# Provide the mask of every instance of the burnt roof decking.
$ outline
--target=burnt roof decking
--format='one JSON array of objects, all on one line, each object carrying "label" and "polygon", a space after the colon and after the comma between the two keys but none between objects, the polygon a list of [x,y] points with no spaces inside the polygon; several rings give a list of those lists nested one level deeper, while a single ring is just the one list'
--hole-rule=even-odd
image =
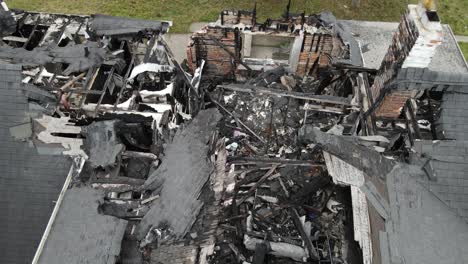
[{"label": "burnt roof decking", "polygon": [[212,130],[216,128],[217,123],[221,117],[220,113],[215,109],[208,109],[210,110],[201,111],[185,129],[178,132],[174,138],[173,142],[169,145],[166,151],[166,155],[161,166],[156,170],[150,174],[144,186],[144,189],[161,189],[160,198],[154,202],[150,209],[143,218],[137,231],[138,238],[143,239],[151,227],[155,227],[165,222],[170,226],[176,236],[183,237],[191,226],[203,204],[198,198],[203,186],[209,178],[213,169],[211,164],[207,162],[206,156],[209,149],[207,142],[209,142]]},{"label": "burnt roof decking", "polygon": [[127,18],[117,17],[105,15],[97,14],[93,16],[93,20],[90,26],[91,29],[95,31],[97,35],[121,35],[136,34],[141,31],[146,30],[153,30],[158,31],[165,32],[169,29],[170,23],[163,21],[146,20]]},{"label": "burnt roof decking", "polygon": [[30,143],[17,141],[10,135],[10,127],[30,122],[28,117],[29,107],[26,97],[22,93],[20,88],[21,82],[21,66],[0,64],[0,163],[1,167],[0,174],[0,198],[1,202],[0,227],[0,263],[19,264],[31,262],[55,204],[56,200],[71,166],[71,162],[68,158],[61,156],[49,156],[39,155]]}]

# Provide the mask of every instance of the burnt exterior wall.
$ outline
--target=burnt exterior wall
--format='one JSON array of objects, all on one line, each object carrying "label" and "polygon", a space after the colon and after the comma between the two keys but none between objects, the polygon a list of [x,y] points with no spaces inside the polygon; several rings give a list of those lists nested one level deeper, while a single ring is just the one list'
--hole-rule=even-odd
[{"label": "burnt exterior wall", "polygon": [[[204,76],[217,77],[227,79],[233,79],[237,65],[236,61],[240,59],[240,53],[241,43],[238,31],[230,28],[212,27],[207,27],[203,33],[196,33],[192,38],[191,43],[188,49],[188,62],[190,70],[193,71],[199,66],[202,60],[205,60]],[[215,39],[221,43],[224,47],[224,48],[217,44],[213,39]],[[233,58],[232,54],[237,58]]]},{"label": "burnt exterior wall", "polygon": [[411,91],[395,91],[385,97],[384,100],[378,109],[376,113],[376,117],[390,118],[395,119],[399,117],[408,99],[412,98],[413,92]]},{"label": "burnt exterior wall", "polygon": [[[256,23],[256,11],[232,10],[221,11],[218,21],[210,24],[198,32],[193,34],[187,50],[189,68],[192,72],[201,65],[201,61],[205,60],[204,78],[229,79],[235,79],[235,76],[241,76],[244,68],[247,71],[261,71],[279,65],[289,66],[290,72],[300,76],[313,75],[330,66],[333,59],[350,59],[350,44],[345,45],[348,41],[343,39],[339,32],[333,28],[333,22],[324,22],[318,18],[324,15],[324,20],[335,21],[333,15],[327,14],[305,16],[305,14],[290,14],[286,17],[278,19],[268,19],[263,23]],[[285,48],[281,46],[282,54],[288,54],[288,57],[275,57],[268,55],[270,45],[276,37],[293,38],[289,52],[283,52]],[[268,44],[254,45],[253,38],[257,36],[262,36],[268,43],[268,36],[272,38]],[[250,54],[254,46],[268,47],[255,56]],[[329,19],[331,15],[333,19]]]},{"label": "burnt exterior wall", "polygon": [[299,76],[304,76],[309,74],[314,67],[323,68],[328,66],[330,62],[330,56],[332,55],[334,48],[333,41],[334,43],[334,37],[329,34],[324,34],[316,33],[314,34],[308,34],[304,36],[304,40],[302,49],[300,55],[298,65],[296,72]]},{"label": "burnt exterior wall", "polygon": [[[210,76],[217,76],[223,78],[230,78],[234,76],[238,65],[237,61],[241,59],[241,54],[242,44],[240,33],[234,29],[207,27],[206,32],[195,34],[188,49],[188,65],[193,72],[200,64],[202,59],[206,61],[204,73]],[[299,76],[304,76],[308,75],[313,71],[322,69],[328,67],[331,62],[330,58],[343,53],[341,39],[330,34],[325,34],[317,33],[305,35],[298,62],[298,66],[296,72]],[[214,38],[223,44],[224,48],[213,41],[212,38]],[[236,57],[233,57],[224,49],[226,48]]]},{"label": "burnt exterior wall", "polygon": [[251,25],[255,23],[255,13],[254,11],[234,10],[225,10],[221,12],[220,17],[221,25],[236,25],[238,24]]}]

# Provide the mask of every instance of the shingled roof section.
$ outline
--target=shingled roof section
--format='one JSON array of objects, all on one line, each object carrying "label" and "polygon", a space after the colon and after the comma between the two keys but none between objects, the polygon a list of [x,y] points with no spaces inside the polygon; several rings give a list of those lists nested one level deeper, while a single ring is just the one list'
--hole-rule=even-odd
[{"label": "shingled roof section", "polygon": [[49,156],[39,155],[30,143],[18,141],[10,134],[10,128],[30,122],[29,111],[29,105],[26,98],[21,91],[21,66],[0,64],[0,189],[0,235],[0,263],[21,264],[31,262],[55,204],[56,200],[71,166],[71,162],[68,158],[61,156]]},{"label": "shingled roof section", "polygon": [[468,140],[468,83],[465,90],[465,93],[445,93],[443,96],[443,101],[441,107],[441,111],[440,116],[437,122],[436,128],[438,132],[442,138],[457,140]]},{"label": "shingled roof section", "polygon": [[415,147],[416,152],[429,159],[429,163],[426,164],[432,179],[427,181],[424,185],[442,201],[466,221],[468,222],[468,176],[466,172],[468,171],[468,106],[466,103],[468,100],[468,74],[446,74],[444,80],[459,84],[444,87],[448,91],[443,94],[441,108],[439,117],[435,124],[435,126],[439,139],[446,139],[442,141],[420,141],[416,142]]},{"label": "shingled roof section", "polygon": [[90,26],[92,30],[94,30],[99,36],[106,35],[122,35],[135,34],[141,31],[148,30],[152,30],[166,32],[170,26],[170,22],[161,21],[145,20],[128,18],[124,18],[104,15],[100,14],[93,15],[93,20]]},{"label": "shingled roof section", "polygon": [[442,201],[424,186],[425,176],[419,168],[400,164],[395,167],[393,171],[386,176],[390,202],[390,216],[386,221],[386,231],[379,234],[383,263],[424,263],[428,264],[443,263],[465,263],[468,258],[468,246],[466,242],[468,238],[468,224]]},{"label": "shingled roof section", "polygon": [[424,166],[432,172],[432,180],[425,180],[424,185],[442,201],[460,216],[464,218],[468,223],[468,177],[466,173],[468,170],[468,141],[418,141],[415,145],[415,150],[419,153],[424,154],[424,157],[429,158],[429,166]]},{"label": "shingled roof section", "polygon": [[468,87],[468,74],[453,73],[447,72],[434,71],[427,68],[403,68],[398,73],[396,80],[391,85],[399,90],[421,90],[430,89],[431,91],[448,92],[466,92]]},{"label": "shingled roof section", "polygon": [[110,264],[116,263],[116,259],[120,253],[121,248],[121,244],[127,224],[127,221],[119,219],[115,217],[101,214],[98,211],[99,204],[103,202],[104,191],[96,190],[89,187],[75,187],[68,190],[65,194],[64,198],[54,222],[49,236],[45,244],[44,249],[39,259],[39,264],[60,264],[65,262],[71,264],[89,263]]}]

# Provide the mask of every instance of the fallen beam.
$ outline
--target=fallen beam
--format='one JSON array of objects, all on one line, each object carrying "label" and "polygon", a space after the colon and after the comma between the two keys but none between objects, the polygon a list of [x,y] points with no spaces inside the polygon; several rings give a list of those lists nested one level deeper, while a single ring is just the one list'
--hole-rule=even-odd
[{"label": "fallen beam", "polygon": [[246,192],[244,197],[236,204],[239,205],[246,201],[249,197],[249,196],[253,194],[257,188],[259,186],[264,182],[271,176],[278,166],[276,163],[267,173],[263,176]]},{"label": "fallen beam", "polygon": [[98,178],[93,180],[92,183],[109,184],[117,185],[121,185],[123,184],[125,185],[140,186],[146,182],[144,181],[146,180],[127,177],[117,176],[119,177],[102,178]]},{"label": "fallen beam", "polygon": [[[127,87],[128,79],[133,69],[135,62],[136,57],[136,53],[135,51],[132,55],[132,58],[128,68],[125,74],[123,79],[123,83],[122,87],[119,92],[116,100],[114,104],[114,111],[118,110],[117,109],[118,104],[119,104],[123,94]],[[135,49],[139,48],[138,47],[138,43],[135,45]]]},{"label": "fallen beam", "polygon": [[242,165],[249,164],[273,164],[288,165],[295,166],[316,167],[321,167],[325,168],[325,164],[320,164],[312,163],[307,161],[290,159],[271,158],[267,158],[245,157],[237,157],[233,156],[235,157],[228,157],[227,162],[231,164],[235,164],[237,165],[244,164]]},{"label": "fallen beam", "polygon": [[352,104],[350,99],[346,98],[326,95],[317,95],[310,93],[306,93],[280,90],[278,89],[261,87],[257,86],[247,85],[228,84],[226,85],[219,85],[216,87],[228,90],[239,92],[263,94],[276,95],[274,96],[286,97],[304,100],[311,101],[319,103],[326,103],[339,105],[350,106],[358,106]]},{"label": "fallen beam", "polygon": [[339,108],[326,106],[322,105],[316,105],[306,104],[303,108],[304,110],[309,111],[314,111],[331,113],[340,114],[344,114],[344,113],[343,109]]},{"label": "fallen beam", "polygon": [[366,67],[353,65],[341,63],[340,62],[338,63],[333,63],[332,66],[338,69],[345,69],[357,72],[367,72],[373,74],[377,73],[377,70],[372,68],[368,68]]},{"label": "fallen beam", "polygon": [[305,244],[310,256],[313,260],[318,260],[320,259],[319,255],[312,242],[310,238],[305,231],[303,226],[300,220],[299,214],[295,208],[290,208],[291,217],[292,217],[295,226],[299,232],[299,233]]},{"label": "fallen beam", "polygon": [[243,127],[256,138],[261,142],[264,144],[266,144],[266,142],[257,134],[250,128],[238,118],[235,114],[231,112],[227,109],[220,103],[211,97],[210,96],[210,100],[214,103],[224,111],[233,117],[237,123]]},{"label": "fallen beam", "polygon": [[88,90],[81,88],[67,88],[69,89],[65,89],[63,92],[67,93],[82,94],[87,94],[102,95],[103,91],[95,90]]},{"label": "fallen beam", "polygon": [[187,76],[186,72],[182,69],[181,65],[177,62],[173,53],[164,39],[160,38],[159,40],[164,47],[169,58],[174,65],[178,71],[177,72],[182,76],[184,81],[189,87],[192,92],[198,97],[199,95],[198,91],[195,88],[192,83],[192,80]]},{"label": "fallen beam", "polygon": [[240,251],[233,243],[229,243],[228,245],[233,253],[235,254],[236,258],[239,262],[240,263],[242,263],[246,261],[246,258],[245,257]]},{"label": "fallen beam", "polygon": [[122,154],[122,156],[134,158],[148,159],[153,160],[157,160],[158,158],[158,156],[152,153],[148,153],[132,151],[124,151]]}]

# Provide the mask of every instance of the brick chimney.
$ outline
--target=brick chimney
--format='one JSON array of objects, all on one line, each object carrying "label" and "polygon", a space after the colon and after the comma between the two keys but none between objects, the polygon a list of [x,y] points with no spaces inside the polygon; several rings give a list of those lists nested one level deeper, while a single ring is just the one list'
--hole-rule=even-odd
[{"label": "brick chimney", "polygon": [[438,14],[435,8],[434,2],[429,0],[425,0],[417,5],[408,5],[408,18],[413,21],[416,28],[415,33],[418,35],[415,43],[411,49],[402,66],[402,68],[407,68],[411,67],[420,68],[424,68],[428,67],[435,53],[437,47],[442,43],[443,37],[443,31]]},{"label": "brick chimney", "polygon": [[408,11],[403,15],[397,30],[393,36],[392,42],[382,62],[381,66],[371,89],[373,98],[376,99],[384,88],[386,84],[395,78],[400,68],[416,67],[417,68],[424,68],[428,67],[435,52],[437,47],[441,44],[443,37],[442,29],[437,12],[434,6],[433,1],[429,0],[425,0],[417,5],[408,5]]}]

